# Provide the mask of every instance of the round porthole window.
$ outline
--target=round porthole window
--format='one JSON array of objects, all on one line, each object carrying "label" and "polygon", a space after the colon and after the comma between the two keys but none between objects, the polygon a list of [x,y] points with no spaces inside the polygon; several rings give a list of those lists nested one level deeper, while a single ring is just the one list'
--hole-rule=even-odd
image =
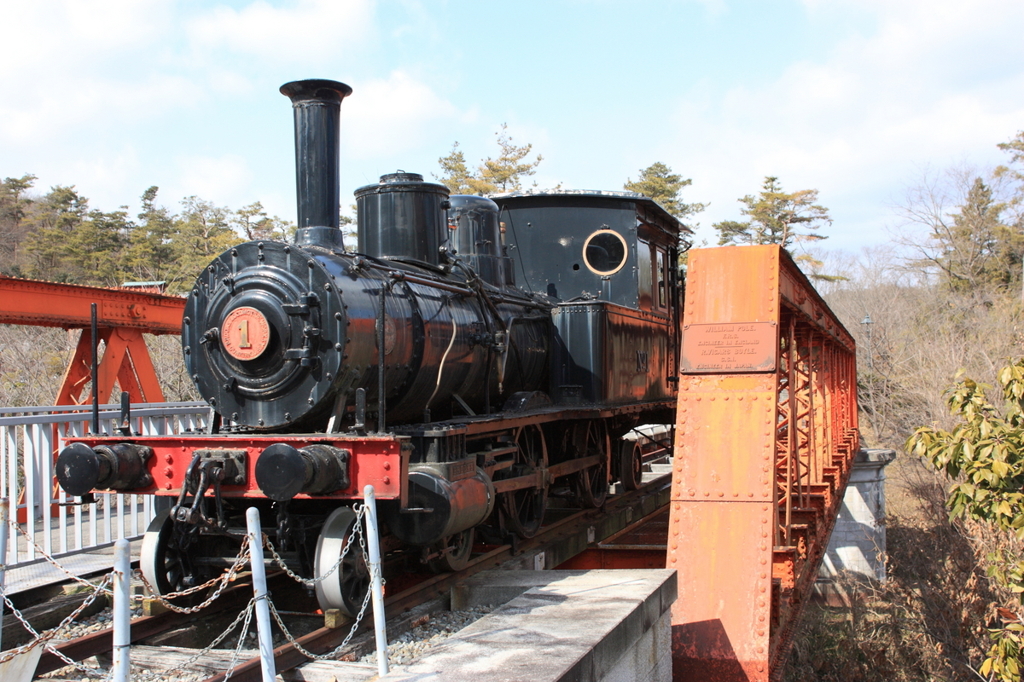
[{"label": "round porthole window", "polygon": [[583,248],[583,255],[586,266],[594,273],[602,276],[616,273],[624,266],[628,252],[626,243],[623,237],[615,231],[604,228],[593,232],[587,239]]}]

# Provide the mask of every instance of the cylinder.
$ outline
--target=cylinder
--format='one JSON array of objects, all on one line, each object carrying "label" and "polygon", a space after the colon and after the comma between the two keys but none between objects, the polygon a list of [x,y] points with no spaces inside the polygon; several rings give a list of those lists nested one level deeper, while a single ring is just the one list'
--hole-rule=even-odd
[{"label": "cylinder", "polygon": [[269,605],[270,594],[267,587],[263,550],[263,535],[261,530],[259,509],[250,506],[246,511],[247,532],[251,556],[250,563],[252,573],[254,594],[254,607],[257,623],[258,640],[263,680],[268,682],[276,679],[276,663],[272,635]]},{"label": "cylinder", "polygon": [[130,679],[131,615],[131,598],[130,594],[131,578],[131,568],[130,545],[127,539],[121,538],[115,542],[115,553],[112,590],[113,594],[112,625],[113,660],[110,675],[115,682],[126,682]]},{"label": "cylinder", "polygon": [[297,206],[297,227],[296,243],[340,246],[341,242],[340,226],[339,133],[340,103],[353,91],[348,85],[333,80],[314,79],[285,83],[279,91],[291,99],[294,112]]},{"label": "cylinder", "polygon": [[368,557],[368,566],[371,577],[371,591],[378,664],[378,675],[382,677],[389,673],[386,627],[386,619],[383,595],[383,586],[381,556],[379,542],[379,528],[376,509],[375,492],[372,485],[365,485],[364,490],[364,496],[366,512],[366,538]]},{"label": "cylinder", "polygon": [[392,515],[388,522],[391,532],[404,542],[417,545],[429,545],[483,522],[493,509],[495,495],[492,480],[479,468],[474,475],[454,481],[450,481],[430,470],[429,466],[409,472],[409,510]]},{"label": "cylinder", "polygon": [[483,281],[499,287],[512,286],[510,259],[503,257],[501,234],[499,224],[499,208],[495,202],[483,197],[468,195],[453,195],[450,199],[449,223],[457,255],[475,271]]}]

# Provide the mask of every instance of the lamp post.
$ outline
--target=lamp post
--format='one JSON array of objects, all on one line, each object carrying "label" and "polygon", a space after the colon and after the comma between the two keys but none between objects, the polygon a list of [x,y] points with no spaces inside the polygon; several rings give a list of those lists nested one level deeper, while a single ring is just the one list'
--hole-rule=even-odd
[{"label": "lamp post", "polygon": [[871,328],[873,322],[869,314],[866,314],[861,323],[865,329],[867,342],[866,346],[866,350],[868,357],[869,367],[873,372],[873,362]]}]

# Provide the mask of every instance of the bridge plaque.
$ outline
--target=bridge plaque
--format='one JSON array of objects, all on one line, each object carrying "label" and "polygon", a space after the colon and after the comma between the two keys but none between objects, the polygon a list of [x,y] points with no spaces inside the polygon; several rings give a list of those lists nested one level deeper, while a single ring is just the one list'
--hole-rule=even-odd
[{"label": "bridge plaque", "polygon": [[692,324],[684,326],[683,335],[681,371],[688,374],[768,372],[776,370],[778,349],[777,328],[774,322]]}]

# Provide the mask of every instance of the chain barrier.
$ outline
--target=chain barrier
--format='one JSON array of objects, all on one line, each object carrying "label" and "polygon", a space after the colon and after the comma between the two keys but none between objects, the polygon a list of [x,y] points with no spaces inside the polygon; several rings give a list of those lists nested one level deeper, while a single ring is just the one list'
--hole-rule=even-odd
[{"label": "chain barrier", "polygon": [[[308,579],[302,577],[290,569],[279,554],[266,533],[262,533],[263,543],[272,556],[273,560],[283,572],[294,580],[308,587],[314,587],[328,578],[340,568],[351,546],[351,542],[345,544],[337,562],[321,576]],[[365,557],[366,553],[365,541],[362,534],[362,525],[365,519],[366,511],[365,505],[356,503],[351,506],[356,515],[353,525],[358,531],[361,547]]]},{"label": "chain barrier", "polygon": [[[197,613],[208,606],[217,599],[226,587],[233,581],[244,566],[248,564],[250,557],[248,536],[243,536],[241,546],[232,566],[221,574],[200,585],[194,586],[181,591],[160,595],[156,589],[152,586],[140,570],[134,571],[134,576],[138,578],[155,600],[168,609],[177,613],[186,614]],[[215,591],[208,598],[198,605],[190,607],[184,607],[174,604],[171,600],[197,593],[211,587],[219,582],[220,583]],[[133,600],[144,601],[146,597],[136,596]]]},{"label": "chain barrier", "polygon": [[349,643],[356,633],[365,614],[366,609],[370,602],[371,591],[367,588],[361,607],[344,640],[333,650],[325,654],[314,654],[303,647],[287,628],[273,602],[268,597],[268,603],[272,615],[286,640],[297,650],[305,656],[313,660],[334,660]]},{"label": "chain barrier", "polygon": [[[285,624],[280,613],[268,595],[267,600],[273,620],[291,645],[303,655],[314,660],[334,660],[353,638],[366,614],[372,592],[374,566],[367,565],[371,572],[370,580],[367,584],[367,592],[362,598],[362,603],[344,640],[332,650],[327,653],[314,653],[301,645]],[[307,586],[312,586],[327,579],[341,564],[354,542],[354,538],[345,544],[337,563],[319,578],[311,580],[306,580],[297,576],[286,568],[280,556],[274,551],[272,546],[268,547],[275,560],[296,580]],[[366,505],[353,505],[352,510],[356,513],[351,532],[353,537],[358,538],[359,548],[363,556],[368,556],[367,550],[366,532],[363,525],[367,511]],[[264,534],[264,542],[269,543]],[[381,576],[381,585],[385,582]]]},{"label": "chain barrier", "polygon": [[71,659],[47,643],[58,635],[61,630],[70,626],[84,610],[91,606],[99,595],[112,592],[108,586],[112,581],[112,574],[107,574],[99,585],[94,585],[94,592],[55,627],[40,633],[33,627],[20,611],[14,605],[5,591],[0,592],[6,606],[34,639],[21,646],[7,651],[0,655],[0,663],[4,663],[35,648],[41,644],[45,646],[46,651],[54,654],[68,665],[73,666],[80,671],[88,673],[103,672],[100,668],[85,666]]},{"label": "chain barrier", "polygon": [[[2,653],[0,663],[4,663],[41,645],[65,664],[89,676],[102,676],[109,680],[114,670],[85,665],[70,658],[48,643],[69,626],[101,595],[112,595],[113,572],[109,573],[97,584],[72,573],[38,545],[19,524],[12,524],[28,541],[33,543],[42,557],[76,583],[93,590],[87,598],[55,627],[41,633],[36,631],[1,587],[0,595],[9,610],[32,636],[32,641]],[[171,611],[182,614],[194,614],[209,606],[252,560],[248,537],[244,535],[232,566],[205,583],[176,592],[160,595],[138,568],[132,575],[141,582],[151,596],[132,595],[132,602],[139,602],[152,598]],[[228,666],[225,680],[230,678],[243,649],[256,605],[255,596],[225,630],[206,646],[171,670],[149,671],[132,671],[135,678],[141,680],[156,680],[186,672],[189,667],[212,651],[241,624],[241,629]],[[307,587],[314,587],[339,571],[357,541],[363,557],[368,557],[364,524],[367,512],[365,505],[354,504],[355,518],[338,559],[328,571],[311,579],[304,578],[291,570],[276,549],[266,533],[262,533],[262,540],[277,566],[291,578]],[[312,660],[334,660],[350,642],[360,627],[371,599],[371,590],[368,583],[360,608],[343,642],[327,654],[314,654],[303,647],[287,627],[268,593],[265,597],[273,617],[285,639],[297,650]],[[170,601],[209,589],[216,585],[214,592],[199,605],[188,607],[179,606]],[[372,581],[374,568],[368,565]]]},{"label": "chain barrier", "polygon": [[[238,554],[232,566],[220,575],[213,578],[204,583],[183,590],[162,595],[153,587],[138,569],[132,574],[140,580],[154,598],[170,610],[181,613],[191,614],[201,610],[217,599],[230,582],[236,578],[238,573],[249,561],[248,544],[248,536],[243,536]],[[104,583],[97,584],[75,575],[57,561],[54,557],[43,550],[28,534],[21,524],[12,524],[25,539],[32,544],[43,558],[73,581],[85,587],[96,589]],[[209,589],[220,581],[218,589],[208,599],[198,606],[185,608],[174,605],[170,600],[186,596]],[[147,597],[134,595],[130,598],[136,602],[144,601]],[[112,589],[106,586],[105,591],[108,595],[112,594]]]},{"label": "chain barrier", "polygon": [[235,646],[225,679],[229,679],[232,674],[238,657],[243,647],[245,638],[248,632],[252,615],[255,609],[255,598],[251,598],[245,609],[239,612],[238,616],[208,645],[191,656],[173,669],[156,671],[144,671],[140,673],[132,673],[136,680],[163,680],[181,673],[185,673],[194,663],[212,652],[241,622],[242,628]]},{"label": "chain barrier", "polygon": [[[56,626],[41,633],[36,630],[10,599],[5,590],[0,590],[0,596],[9,610],[32,637],[32,641],[20,646],[3,652],[0,656],[0,663],[4,663],[41,645],[66,665],[90,676],[102,676],[109,679],[113,671],[98,667],[85,665],[68,657],[48,642],[58,636],[62,630],[71,626],[100,595],[112,595],[113,573],[107,573],[99,583],[88,581],[72,573],[36,543],[19,524],[11,524],[32,544],[44,559],[77,584],[90,588],[92,592],[88,597]],[[170,610],[184,614],[193,614],[205,608],[215,601],[248,563],[250,558],[248,538],[243,536],[239,551],[231,567],[218,576],[202,584],[174,593],[160,595],[139,570],[133,571],[133,577],[140,580],[154,598]],[[253,599],[248,607],[238,615],[234,622],[209,645],[183,663],[178,670],[191,665],[216,647],[244,618],[246,626],[235,649],[234,659],[241,650],[253,609]],[[192,607],[181,607],[169,601],[212,588],[216,584],[216,590],[202,603]],[[147,597],[134,594],[131,598],[134,603],[144,601]],[[169,671],[161,671],[158,677],[165,678]]]}]

